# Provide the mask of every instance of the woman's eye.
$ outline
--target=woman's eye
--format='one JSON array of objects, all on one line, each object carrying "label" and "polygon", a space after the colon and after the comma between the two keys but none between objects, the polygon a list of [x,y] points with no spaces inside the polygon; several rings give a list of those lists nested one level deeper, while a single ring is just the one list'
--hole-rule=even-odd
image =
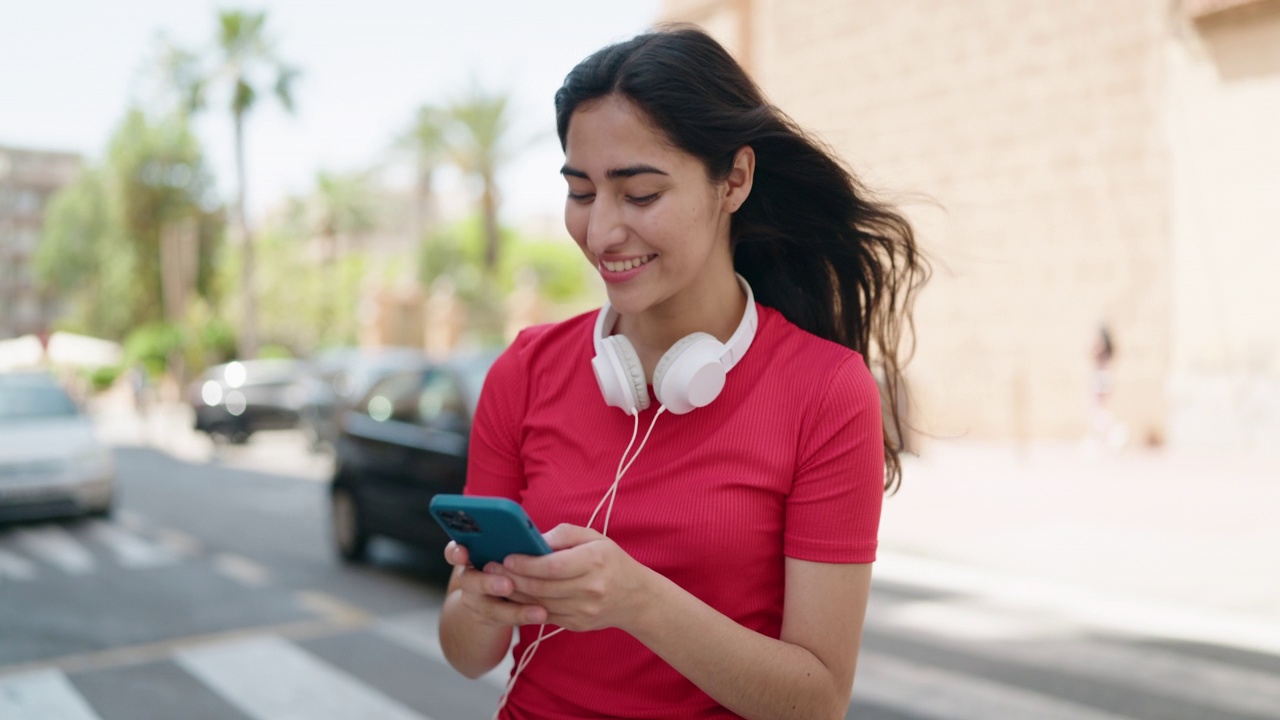
[{"label": "woman's eye", "polygon": [[629,197],[628,200],[632,203],[638,205],[646,205],[651,203],[659,197],[659,192],[645,196],[639,197]]},{"label": "woman's eye", "polygon": [[594,198],[594,193],[578,193],[568,192],[568,199],[578,202],[586,202]]}]

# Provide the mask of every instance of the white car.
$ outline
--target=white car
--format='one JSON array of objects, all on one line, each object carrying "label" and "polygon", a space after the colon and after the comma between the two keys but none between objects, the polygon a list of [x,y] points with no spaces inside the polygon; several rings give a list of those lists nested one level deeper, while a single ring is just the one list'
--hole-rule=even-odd
[{"label": "white car", "polygon": [[110,450],[96,439],[90,422],[67,393],[47,373],[0,373],[0,521],[6,521],[89,514],[104,516],[111,512],[115,495],[115,466]]}]

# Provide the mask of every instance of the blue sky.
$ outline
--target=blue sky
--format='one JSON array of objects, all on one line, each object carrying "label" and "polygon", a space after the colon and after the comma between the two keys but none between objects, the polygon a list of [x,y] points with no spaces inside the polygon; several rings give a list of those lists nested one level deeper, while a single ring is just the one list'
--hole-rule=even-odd
[{"label": "blue sky", "polygon": [[[160,31],[189,48],[211,43],[218,8],[265,9],[281,55],[305,71],[296,88],[297,114],[290,117],[271,102],[255,113],[248,127],[250,211],[256,215],[290,192],[305,192],[319,169],[341,171],[365,167],[385,157],[387,147],[423,102],[443,103],[475,78],[488,88],[508,90],[514,98],[517,138],[541,137],[516,160],[501,179],[506,205],[503,213],[513,221],[535,214],[559,214],[565,187],[557,174],[562,158],[555,138],[551,96],[573,64],[600,47],[643,30],[659,16],[660,0],[529,0],[454,1],[364,0],[360,3],[325,0],[282,0],[236,4],[170,0],[10,0],[0,12],[0,145],[69,150],[97,159],[139,87],[137,79]],[[226,198],[233,188],[230,121],[224,112],[214,112],[196,123]]]}]

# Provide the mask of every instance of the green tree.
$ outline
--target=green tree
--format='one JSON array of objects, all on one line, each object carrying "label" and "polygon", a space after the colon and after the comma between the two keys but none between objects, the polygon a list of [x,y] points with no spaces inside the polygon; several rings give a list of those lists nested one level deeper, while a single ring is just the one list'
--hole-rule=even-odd
[{"label": "green tree", "polygon": [[229,107],[234,129],[237,184],[235,214],[242,246],[241,257],[240,289],[243,316],[240,337],[240,355],[250,359],[258,353],[258,334],[254,248],[245,206],[246,188],[244,142],[245,119],[255,107],[264,87],[269,87],[287,111],[294,109],[292,86],[300,72],[280,60],[265,30],[266,12],[219,11],[219,33],[213,48],[203,55],[175,48],[170,52],[168,63],[170,78],[184,99],[186,110],[197,113],[206,107],[210,86],[226,85],[229,89]]},{"label": "green tree", "polygon": [[338,285],[337,264],[340,255],[348,253],[358,245],[360,238],[377,226],[377,202],[368,172],[336,173],[322,171],[317,174],[315,190],[306,202],[307,227],[321,243],[320,327],[327,327],[333,318],[335,296],[332,289]]},{"label": "green tree", "polygon": [[397,143],[399,148],[408,152],[413,156],[415,169],[415,182],[413,208],[413,239],[419,242],[435,220],[432,205],[432,181],[435,171],[448,157],[447,135],[449,118],[445,111],[430,105],[420,107],[409,130]]},{"label": "green tree", "polygon": [[[147,322],[180,320],[189,297],[210,294],[211,260],[222,231],[222,217],[211,201],[212,180],[207,170],[201,149],[181,115],[154,121],[137,109],[130,111],[112,138],[104,164],[88,168],[77,181],[55,196],[48,210],[44,234],[35,259],[39,280],[48,292],[66,299],[70,314],[63,323],[82,332],[118,340]],[[167,275],[162,268],[166,244],[180,252],[186,272]]]},{"label": "green tree", "polygon": [[465,96],[450,104],[446,110],[447,117],[446,138],[449,157],[462,171],[480,182],[480,213],[483,224],[485,242],[484,246],[483,263],[486,279],[492,279],[498,268],[502,238],[498,217],[500,198],[496,178],[499,168],[515,154],[508,143],[511,121],[508,96],[503,93],[486,91],[474,83]]}]

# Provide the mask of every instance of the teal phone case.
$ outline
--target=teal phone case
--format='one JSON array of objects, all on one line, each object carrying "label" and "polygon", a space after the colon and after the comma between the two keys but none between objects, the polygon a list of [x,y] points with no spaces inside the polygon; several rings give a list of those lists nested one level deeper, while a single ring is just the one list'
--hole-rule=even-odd
[{"label": "teal phone case", "polygon": [[553,552],[519,503],[505,498],[443,494],[434,496],[429,505],[430,513],[452,539],[467,548],[473,566],[482,569],[489,562],[501,563],[510,554],[543,555]]}]

